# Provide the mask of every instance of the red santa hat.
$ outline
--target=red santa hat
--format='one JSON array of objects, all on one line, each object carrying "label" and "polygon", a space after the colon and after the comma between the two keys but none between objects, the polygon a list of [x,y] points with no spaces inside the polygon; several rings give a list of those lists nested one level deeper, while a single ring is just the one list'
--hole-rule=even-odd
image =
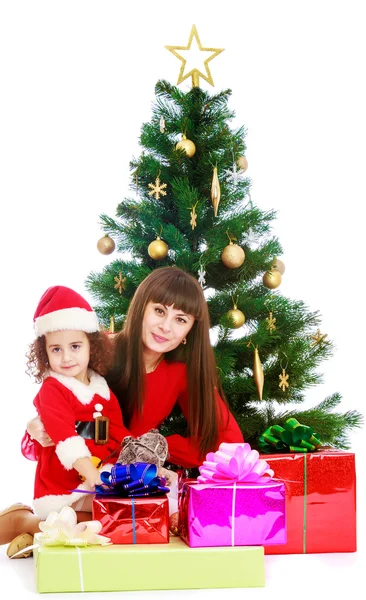
[{"label": "red santa hat", "polygon": [[62,286],[54,286],[47,289],[41,298],[34,315],[34,326],[36,338],[48,333],[63,330],[72,330],[83,331],[89,333],[99,331],[99,325],[97,317],[95,313],[89,304],[81,295],[69,288]]}]

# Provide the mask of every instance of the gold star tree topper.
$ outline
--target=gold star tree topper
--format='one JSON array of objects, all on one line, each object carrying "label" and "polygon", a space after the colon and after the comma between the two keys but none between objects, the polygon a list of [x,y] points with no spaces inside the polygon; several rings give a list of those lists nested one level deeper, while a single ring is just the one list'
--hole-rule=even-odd
[{"label": "gold star tree topper", "polygon": [[164,46],[182,62],[177,83],[178,85],[190,77],[192,77],[192,87],[199,87],[199,78],[201,77],[207,81],[210,85],[214,86],[214,84],[208,63],[224,50],[223,48],[207,48],[202,46],[196,26],[193,24],[190,34],[187,46]]}]

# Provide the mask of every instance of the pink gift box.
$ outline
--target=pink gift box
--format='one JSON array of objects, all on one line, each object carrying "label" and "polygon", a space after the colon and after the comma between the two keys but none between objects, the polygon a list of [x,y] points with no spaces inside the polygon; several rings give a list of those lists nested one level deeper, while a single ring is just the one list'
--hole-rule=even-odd
[{"label": "pink gift box", "polygon": [[179,524],[180,534],[183,540],[191,547],[244,546],[282,544],[286,544],[285,491],[285,486],[283,482],[275,482],[271,480],[267,483],[240,483],[220,485],[187,482],[183,484],[180,501]]}]

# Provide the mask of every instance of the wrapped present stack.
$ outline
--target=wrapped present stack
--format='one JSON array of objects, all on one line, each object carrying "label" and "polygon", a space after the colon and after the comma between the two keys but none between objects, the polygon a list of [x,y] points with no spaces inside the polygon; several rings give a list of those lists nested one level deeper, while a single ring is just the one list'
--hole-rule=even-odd
[{"label": "wrapped present stack", "polygon": [[254,546],[232,545],[223,547],[219,540],[215,547],[203,547],[191,548],[182,538],[168,535],[168,506],[167,491],[164,478],[157,477],[157,466],[146,463],[137,463],[129,465],[115,465],[109,473],[105,472],[100,475],[104,485],[97,487],[97,493],[93,500],[93,521],[76,524],[76,514],[69,506],[58,514],[53,512],[40,526],[42,533],[36,534],[34,549],[37,588],[38,592],[61,592],[196,589],[264,587],[264,549],[262,545]]},{"label": "wrapped present stack", "polygon": [[34,552],[38,592],[108,591],[264,587],[264,554],[276,554],[330,552],[354,552],[356,548],[355,454],[320,447],[321,443],[311,429],[290,418],[282,427],[275,425],[264,432],[260,439],[261,455],[247,444],[221,444],[217,452],[209,453],[201,466],[198,479],[182,479],[179,488],[179,536],[169,535],[168,489],[156,465],[147,463],[119,464],[101,475],[103,486],[97,486],[97,493],[93,500],[93,521],[76,524],[76,513],[68,507],[59,514],[53,513],[40,525],[41,533],[35,536]]},{"label": "wrapped present stack", "polygon": [[294,418],[286,420],[283,427],[275,425],[267,429],[260,438],[259,442],[265,459],[273,470],[275,479],[283,481],[286,487],[287,540],[285,545],[265,545],[265,554],[274,554],[356,552],[356,487],[355,454],[330,448],[322,448],[321,443],[311,428],[301,424]]},{"label": "wrapped present stack", "polygon": [[97,487],[97,493],[93,501],[93,519],[100,521],[102,525],[102,534],[108,536],[113,544],[154,544],[169,543],[169,514],[167,493],[170,489],[165,486],[165,478],[157,477],[157,465],[146,463],[125,464],[117,464],[110,473],[105,472],[100,475],[104,485]]}]

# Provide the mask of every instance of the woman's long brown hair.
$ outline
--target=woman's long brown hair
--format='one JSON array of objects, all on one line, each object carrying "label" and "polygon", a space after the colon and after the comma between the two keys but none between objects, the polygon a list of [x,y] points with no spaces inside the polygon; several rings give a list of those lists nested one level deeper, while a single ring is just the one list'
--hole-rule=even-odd
[{"label": "woman's long brown hair", "polygon": [[215,386],[225,401],[217,374],[216,363],[209,335],[210,324],[207,304],[202,289],[195,278],[177,267],[163,267],[155,270],[139,285],[130,304],[123,329],[115,338],[115,356],[113,368],[107,375],[108,384],[119,399],[125,423],[128,426],[135,411],[142,412],[144,397],[145,366],[143,361],[142,324],[146,307],[149,302],[160,303],[166,306],[171,306],[195,317],[195,322],[187,337],[187,343],[166,354],[164,358],[168,362],[180,361],[186,363],[189,406],[188,434],[196,438],[203,458],[208,451],[215,450],[218,438],[219,418],[215,396]]}]

